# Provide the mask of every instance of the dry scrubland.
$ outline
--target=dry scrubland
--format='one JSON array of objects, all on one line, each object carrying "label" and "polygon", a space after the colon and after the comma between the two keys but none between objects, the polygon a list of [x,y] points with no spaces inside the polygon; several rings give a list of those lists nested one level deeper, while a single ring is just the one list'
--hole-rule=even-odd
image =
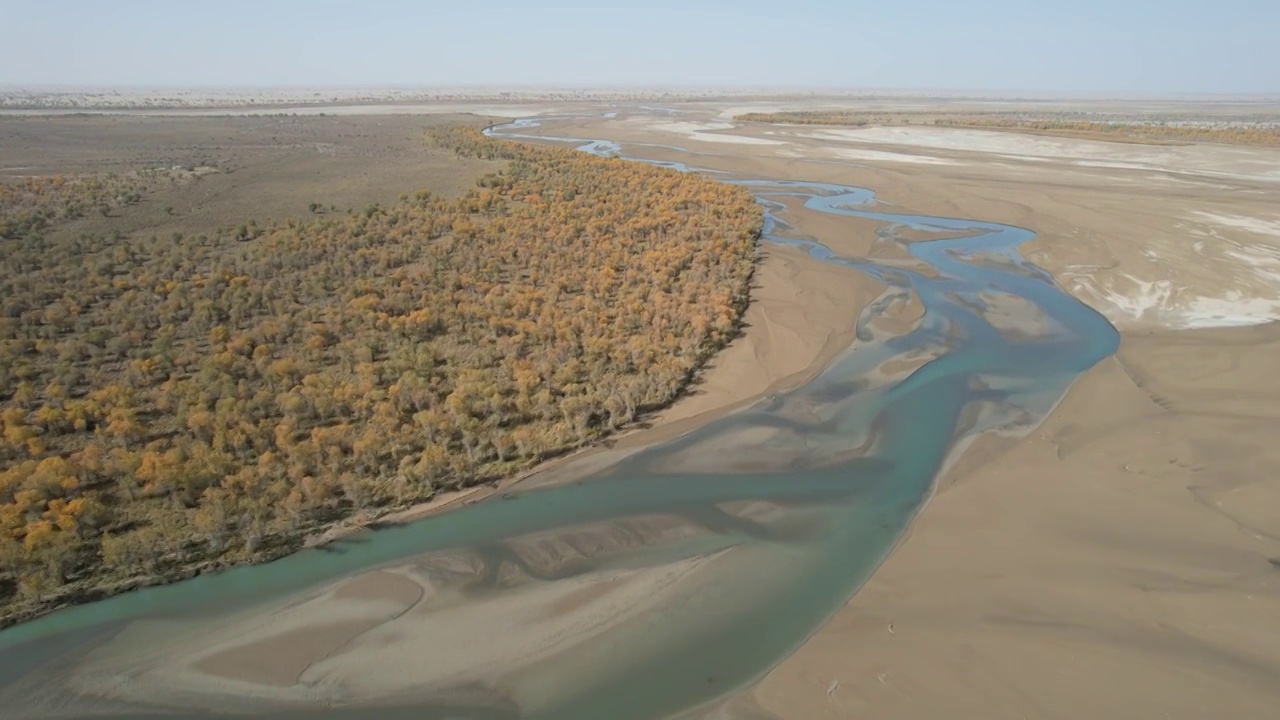
[{"label": "dry scrubland", "polygon": [[304,533],[362,510],[377,513],[496,476],[584,444],[673,399],[708,357],[735,335],[746,301],[762,214],[747,191],[694,176],[560,149],[490,141],[467,127],[437,124],[423,139],[422,121],[267,118],[151,121],[72,118],[0,122],[5,152],[0,158],[0,234],[5,256],[0,309],[0,609],[9,621],[63,602],[189,574],[201,568],[272,556],[297,546]]}]

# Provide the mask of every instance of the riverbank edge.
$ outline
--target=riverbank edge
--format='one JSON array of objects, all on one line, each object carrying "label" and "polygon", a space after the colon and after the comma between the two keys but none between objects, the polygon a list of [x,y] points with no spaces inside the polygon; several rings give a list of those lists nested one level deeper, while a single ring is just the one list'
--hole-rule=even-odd
[{"label": "riverbank edge", "polygon": [[[734,304],[734,331],[722,341],[706,346],[689,372],[681,380],[668,403],[642,408],[629,423],[615,428],[604,428],[599,435],[578,444],[546,452],[520,463],[511,472],[462,480],[445,486],[426,497],[395,505],[363,509],[338,517],[330,517],[288,533],[264,537],[260,548],[248,556],[196,560],[157,574],[136,576],[110,583],[92,584],[69,583],[57,594],[16,606],[0,615],[0,631],[70,607],[86,604],[139,589],[169,584],[238,567],[268,563],[307,549],[319,547],[376,527],[413,522],[453,508],[461,502],[476,502],[525,479],[549,471],[589,453],[605,449],[624,438],[639,445],[652,444],[670,436],[673,426],[683,433],[759,399],[776,387],[673,423],[657,423],[658,417],[689,397],[722,352],[749,331],[743,321],[753,302],[752,291],[763,258],[761,252],[762,228],[754,234],[755,255],[752,266],[740,284]],[[820,371],[835,354],[824,351],[802,374],[811,376]],[[795,383],[800,377],[783,379]]]}]

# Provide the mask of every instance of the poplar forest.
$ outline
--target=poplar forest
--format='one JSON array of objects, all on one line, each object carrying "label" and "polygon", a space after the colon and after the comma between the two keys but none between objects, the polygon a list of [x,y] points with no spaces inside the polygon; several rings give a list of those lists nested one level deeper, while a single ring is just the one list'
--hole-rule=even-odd
[{"label": "poplar forest", "polygon": [[173,171],[32,178],[0,185],[0,431],[0,625],[64,604],[226,565],[270,558],[297,548],[305,536],[358,513],[369,518],[452,489],[489,481],[590,442],[675,399],[706,360],[736,334],[746,303],[763,216],[748,191],[701,177],[560,148],[490,140],[468,126],[431,129],[429,139],[464,154],[508,163],[454,200],[419,191],[395,203],[339,213],[314,203],[312,216],[260,226],[250,222],[200,236],[71,235],[58,230],[63,221],[88,213],[129,213],[156,183],[199,183],[201,178]]}]

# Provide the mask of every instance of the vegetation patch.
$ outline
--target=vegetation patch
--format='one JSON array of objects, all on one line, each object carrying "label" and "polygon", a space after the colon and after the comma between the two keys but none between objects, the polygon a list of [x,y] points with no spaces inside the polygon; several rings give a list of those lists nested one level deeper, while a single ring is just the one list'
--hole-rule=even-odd
[{"label": "vegetation patch", "polygon": [[467,156],[506,160],[507,169],[481,177],[476,188],[451,201],[425,191],[351,213],[324,212],[264,227],[251,223],[200,236],[79,235],[59,230],[65,219],[87,211],[126,212],[155,177],[30,179],[0,189],[0,625],[70,602],[227,565],[273,557],[296,548],[305,535],[360,512],[372,517],[452,489],[492,479],[592,441],[675,399],[705,361],[736,334],[746,302],[763,215],[748,191],[698,176],[564,149],[487,139],[471,128],[453,126],[432,131],[432,140]]}]

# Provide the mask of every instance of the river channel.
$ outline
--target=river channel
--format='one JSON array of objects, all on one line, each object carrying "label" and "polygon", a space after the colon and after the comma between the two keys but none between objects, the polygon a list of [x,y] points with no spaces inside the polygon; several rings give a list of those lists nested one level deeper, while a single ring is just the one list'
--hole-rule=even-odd
[{"label": "river channel", "polygon": [[[127,594],[59,612],[0,633],[0,706],[18,707],[27,692],[50,692],[75,659],[133,627],[164,627],[164,634],[191,632],[362,572],[444,552],[468,552],[498,565],[523,538],[566,536],[587,527],[626,528],[633,540],[578,560],[568,572],[534,579],[548,585],[589,574],[700,563],[677,590],[503,677],[472,677],[470,694],[409,687],[387,698],[303,709],[281,702],[219,706],[104,702],[97,711],[173,719],[242,715],[278,718],[528,718],[542,720],[657,720],[694,712],[749,685],[797,647],[857,591],[888,553],[929,498],[935,479],[964,442],[984,432],[1026,433],[1044,418],[1080,374],[1115,351],[1119,337],[1107,320],[1060,289],[1049,275],[1020,257],[1017,247],[1035,235],[1028,229],[984,221],[881,212],[873,191],[838,184],[716,176],[748,187],[766,209],[765,242],[800,245],[815,258],[870,274],[890,288],[880,302],[863,310],[857,341],[812,381],[625,458],[584,480],[520,490],[407,525],[393,527],[277,561]],[[882,264],[837,254],[819,239],[797,236],[787,223],[787,201],[829,215],[879,221],[885,242],[901,241],[913,262]],[[566,142],[599,154],[642,153],[644,149],[598,140],[536,136],[555,122],[520,121],[492,129],[492,135]],[[908,333],[887,336],[874,328],[876,311],[910,294],[925,311]],[[997,308],[1017,307],[1024,323],[992,323]],[[476,582],[492,594],[507,591],[498,573]],[[81,704],[69,703],[59,717],[90,716]],[[124,655],[141,658],[148,650],[135,640]],[[419,653],[448,655],[448,648],[422,647]],[[646,522],[669,531],[642,533]]]}]

